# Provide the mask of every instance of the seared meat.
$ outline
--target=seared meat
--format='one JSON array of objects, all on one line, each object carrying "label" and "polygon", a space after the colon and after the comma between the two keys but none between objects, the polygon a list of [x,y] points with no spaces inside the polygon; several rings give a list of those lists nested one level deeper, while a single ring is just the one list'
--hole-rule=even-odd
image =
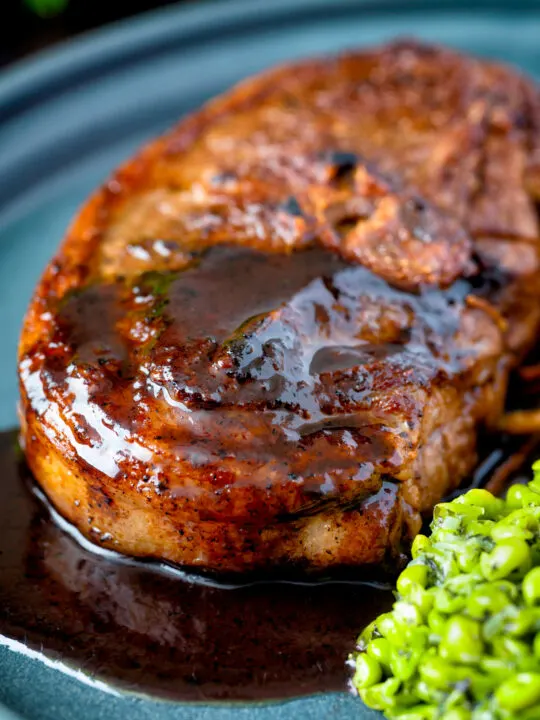
[{"label": "seared meat", "polygon": [[508,375],[533,342],[540,324],[539,231],[535,204],[540,188],[540,93],[513,70],[437,48],[401,42],[382,49],[282,68],[246,82],[190,117],[127,163],[84,207],[40,282],[26,318],[20,346],[22,436],[31,469],[57,508],[89,538],[123,552],[216,571],[236,571],[292,564],[312,569],[380,562],[399,552],[402,539],[418,529],[419,515],[462,481],[475,465],[478,432],[495,424],[504,406]]}]

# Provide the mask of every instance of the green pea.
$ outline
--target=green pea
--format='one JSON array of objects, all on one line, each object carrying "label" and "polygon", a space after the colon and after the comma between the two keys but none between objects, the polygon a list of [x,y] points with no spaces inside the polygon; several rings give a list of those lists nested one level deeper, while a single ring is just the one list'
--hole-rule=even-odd
[{"label": "green pea", "polygon": [[466,528],[467,537],[489,538],[491,531],[495,524],[494,521],[483,520],[481,521],[473,521],[469,523]]},{"label": "green pea", "polygon": [[444,713],[444,720],[471,720],[471,713],[468,709],[461,707],[457,707],[446,710]]},{"label": "green pea", "polygon": [[540,661],[540,460],[535,485],[511,490],[506,503],[484,491],[475,491],[436,509],[430,538],[419,536],[414,547],[415,560],[402,572],[397,583],[397,599],[391,612],[384,615],[362,635],[364,656],[357,656],[357,674],[355,681],[365,702],[372,707],[382,710],[389,720],[540,720]]},{"label": "green pea", "polygon": [[434,599],[434,594],[417,585],[411,588],[407,596],[408,601],[414,604],[418,609],[424,619],[433,607]]},{"label": "green pea", "polygon": [[540,493],[540,461],[536,461],[532,467],[536,474],[533,480],[528,483],[528,486],[532,491]]},{"label": "green pea", "polygon": [[484,584],[472,593],[466,604],[466,610],[468,615],[477,620],[484,620],[487,616],[496,614],[504,609],[508,604],[509,600],[507,595],[499,588],[494,585]]},{"label": "green pea", "polygon": [[530,707],[540,702],[540,673],[520,673],[510,678],[501,684],[495,692],[495,697],[498,703],[502,708],[513,711],[519,711]]},{"label": "green pea", "polygon": [[514,509],[523,507],[540,505],[540,495],[534,492],[524,485],[515,484],[511,486],[508,490],[506,498],[506,503],[508,507]]},{"label": "green pea", "polygon": [[533,605],[540,602],[540,567],[536,567],[529,571],[523,580],[522,589],[523,597],[528,605]]},{"label": "green pea", "polygon": [[395,633],[395,627],[396,625],[395,620],[391,612],[382,615],[377,619],[376,624],[376,628],[378,632],[381,636],[386,637]]},{"label": "green pea", "polygon": [[533,653],[536,659],[540,660],[540,632],[538,632],[535,636],[535,637],[533,641]]},{"label": "green pea", "polygon": [[526,542],[518,538],[513,539],[507,539],[496,545],[491,553],[483,553],[480,559],[480,566],[482,573],[487,580],[495,580],[502,579],[510,575],[515,571],[520,570],[526,571],[530,567],[531,559],[529,548]]},{"label": "green pea", "polygon": [[512,713],[506,716],[503,720],[539,720],[538,706],[534,706],[527,709],[519,712],[519,717]]},{"label": "green pea", "polygon": [[437,689],[434,685],[421,679],[414,684],[414,692],[418,698],[422,700],[429,705],[432,704],[439,705],[445,700],[445,691]]},{"label": "green pea", "polygon": [[454,684],[468,678],[469,672],[468,668],[461,668],[437,656],[425,658],[418,667],[419,674],[423,681],[429,686],[441,690],[447,690]]},{"label": "green pea", "polygon": [[498,522],[495,527],[501,527],[505,526],[518,527],[528,530],[534,533],[538,531],[539,527],[540,507],[529,507],[525,508],[515,509]]},{"label": "green pea", "polygon": [[507,677],[515,671],[515,664],[510,660],[498,657],[487,656],[482,658],[480,662],[480,669],[491,675],[496,675],[502,679]]},{"label": "green pea", "polygon": [[418,651],[408,650],[396,648],[392,651],[390,665],[392,675],[403,681],[407,681],[415,674],[417,666],[421,658],[422,653]]},{"label": "green pea", "polygon": [[424,553],[431,545],[430,539],[424,535],[418,534],[414,539],[413,544],[412,542],[411,553],[414,560],[420,555]]},{"label": "green pea", "polygon": [[529,647],[526,642],[510,637],[503,636],[495,637],[492,641],[492,648],[495,655],[500,658],[505,658],[514,660],[522,658],[530,653]]},{"label": "green pea", "polygon": [[538,615],[534,608],[520,608],[510,605],[504,613],[505,617],[504,632],[508,633],[515,636],[523,636],[532,630],[536,624],[538,619]]},{"label": "green pea", "polygon": [[533,534],[531,531],[519,526],[512,526],[506,523],[498,524],[491,530],[491,536],[496,543],[509,538],[519,538],[526,541],[533,539]]},{"label": "green pea", "polygon": [[480,624],[473,619],[463,616],[457,615],[449,618],[439,648],[439,652],[442,657],[447,660],[464,664],[478,663],[484,651],[484,644],[482,638]]},{"label": "green pea", "polygon": [[476,701],[481,701],[485,698],[490,696],[493,692],[500,684],[500,678],[496,675],[488,675],[478,672],[472,672],[469,679],[471,692]]},{"label": "green pea", "polygon": [[382,677],[382,670],[380,664],[372,655],[362,654],[356,658],[356,669],[353,678],[353,683],[357,689],[362,689],[370,687],[378,683]]},{"label": "green pea", "polygon": [[446,587],[448,591],[454,594],[460,594],[468,597],[474,589],[478,586],[478,583],[484,581],[480,574],[472,573],[463,574],[463,573],[449,579],[446,583]]},{"label": "green pea", "polygon": [[446,550],[457,550],[457,547],[461,545],[463,541],[462,528],[460,527],[454,531],[442,525],[436,532],[434,536],[437,546],[444,548]]},{"label": "green pea", "polygon": [[437,568],[437,576],[436,580],[439,582],[445,579],[457,576],[459,573],[459,567],[456,560],[455,555],[458,546],[446,547],[442,544],[434,543],[429,550],[425,552],[425,558],[428,563]]},{"label": "green pea", "polygon": [[456,505],[467,504],[483,508],[485,517],[491,519],[496,519],[504,510],[505,505],[503,500],[496,497],[491,493],[484,489],[472,489],[455,500]]},{"label": "green pea", "polygon": [[408,602],[403,601],[399,601],[394,604],[393,613],[396,622],[404,625],[419,626],[422,622],[422,616],[418,608],[414,605]]},{"label": "green pea", "polygon": [[440,636],[444,630],[447,621],[445,616],[433,608],[428,614],[427,618],[427,622],[429,627],[435,634]]},{"label": "green pea", "polygon": [[437,717],[439,717],[437,707],[433,705],[427,705],[423,704],[400,710],[402,711],[393,712],[392,717],[398,720],[433,720]]},{"label": "green pea", "polygon": [[490,583],[491,586],[500,590],[506,594],[511,602],[515,602],[518,598],[519,594],[519,590],[515,583],[508,580],[501,580]]},{"label": "green pea", "polygon": [[409,594],[412,588],[419,586],[425,589],[428,579],[428,569],[426,565],[420,564],[413,564],[406,568],[400,575],[397,581],[397,589],[399,593],[405,596]]},{"label": "green pea", "polygon": [[479,558],[483,548],[476,538],[473,538],[463,543],[460,551],[457,556],[457,562],[460,569],[464,572],[469,573],[477,567],[478,565]]},{"label": "green pea", "polygon": [[396,678],[390,678],[385,681],[367,688],[362,688],[359,693],[361,698],[367,706],[376,710],[384,711],[396,706],[396,695],[401,685],[401,681]]},{"label": "green pea", "polygon": [[379,617],[368,625],[357,638],[357,645],[360,650],[365,650],[369,642],[380,635],[377,624],[381,617]]},{"label": "green pea", "polygon": [[413,629],[413,627],[404,622],[392,613],[387,613],[379,618],[377,626],[380,635],[389,640],[390,643],[399,647],[406,646],[410,641]]},{"label": "green pea", "polygon": [[379,662],[379,664],[385,668],[389,668],[390,663],[391,645],[387,639],[383,638],[376,638],[369,643],[366,650],[367,654]]},{"label": "green pea", "polygon": [[516,671],[521,673],[534,672],[538,672],[540,668],[537,658],[531,654],[527,654],[516,658],[515,663]]},{"label": "green pea", "polygon": [[434,598],[434,607],[442,613],[449,614],[462,611],[467,603],[467,599],[466,595],[456,594],[441,586],[436,592]]}]

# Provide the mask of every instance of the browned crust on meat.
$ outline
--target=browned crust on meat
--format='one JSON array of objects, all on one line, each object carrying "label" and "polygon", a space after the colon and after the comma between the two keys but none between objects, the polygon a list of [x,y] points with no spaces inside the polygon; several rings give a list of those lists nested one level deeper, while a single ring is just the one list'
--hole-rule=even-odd
[{"label": "browned crust on meat", "polygon": [[[381,49],[283,67],[248,81],[204,107],[122,166],[82,209],[37,288],[25,320],[19,348],[22,436],[30,468],[60,512],[90,538],[125,552],[213,570],[242,570],[296,562],[313,568],[381,562],[418,523],[417,511],[426,509],[459,484],[475,463],[478,428],[495,423],[504,403],[508,373],[532,343],[540,323],[537,200],[540,195],[540,102],[537,88],[507,68],[416,43],[397,43]],[[175,271],[187,266],[192,251],[228,242],[270,253],[288,254],[319,245],[387,282],[394,294],[382,303],[391,310],[373,328],[373,301],[358,308],[359,337],[375,345],[419,326],[430,357],[424,370],[407,364],[398,372],[384,359],[369,365],[375,388],[370,428],[355,431],[369,437],[393,417],[388,448],[377,458],[357,452],[357,474],[343,464],[344,440],[332,445],[315,433],[307,454],[325,459],[333,489],[321,495],[322,478],[316,478],[317,501],[306,479],[289,472],[300,460],[291,454],[278,468],[271,482],[263,480],[270,465],[229,457],[217,465],[199,467],[155,435],[157,426],[174,427],[178,412],[155,398],[146,402],[144,419],[132,389],[114,402],[128,405],[129,432],[112,472],[88,459],[93,451],[114,456],[117,448],[103,437],[96,439],[91,419],[73,416],[73,394],[65,378],[54,391],[40,383],[45,368],[65,366],[58,320],[64,297],[91,284],[123,287],[149,270]],[[446,310],[456,302],[448,296],[459,282],[471,283],[470,297],[457,300],[456,326],[450,335],[428,329],[419,309],[395,294],[441,293]],[[105,384],[107,368],[86,368],[78,377],[104,424],[109,411],[97,406],[91,389]],[[264,440],[267,429],[253,402],[248,430]],[[157,463],[163,470],[156,485],[140,482]],[[171,243],[166,258],[153,252],[156,237]],[[336,413],[366,412],[349,397]],[[223,435],[233,435],[241,420],[227,416]],[[125,331],[131,342],[150,328],[130,325]],[[476,289],[498,273],[497,291]],[[347,471],[328,469],[332,455]],[[286,203],[292,196],[299,212],[287,212]],[[399,418],[406,420],[406,430],[398,437]],[[152,352],[157,366],[161,349],[159,343]]]}]

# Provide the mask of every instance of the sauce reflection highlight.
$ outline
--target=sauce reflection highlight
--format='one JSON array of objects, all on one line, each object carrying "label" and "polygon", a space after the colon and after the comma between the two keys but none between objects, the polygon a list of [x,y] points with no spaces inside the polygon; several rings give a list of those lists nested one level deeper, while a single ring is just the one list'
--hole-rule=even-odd
[{"label": "sauce reflection highlight", "polygon": [[32,482],[15,449],[15,433],[0,434],[0,460],[2,471],[0,514],[0,634],[102,680],[129,690],[179,700],[252,700],[285,698],[347,688],[348,674],[345,659],[353,648],[356,631],[392,604],[392,595],[381,587],[346,581],[302,585],[283,582],[269,582],[229,588],[190,582],[149,564],[120,561],[89,551],[51,520],[49,509],[32,493]]}]

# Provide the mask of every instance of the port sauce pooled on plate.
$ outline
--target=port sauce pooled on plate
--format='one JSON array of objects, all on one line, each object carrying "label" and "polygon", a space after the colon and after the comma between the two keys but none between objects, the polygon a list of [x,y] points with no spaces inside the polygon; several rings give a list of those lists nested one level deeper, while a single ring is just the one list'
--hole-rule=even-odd
[{"label": "port sauce pooled on plate", "polygon": [[347,655],[353,649],[357,631],[392,603],[392,593],[375,584],[342,581],[295,584],[291,582],[261,582],[241,587],[223,587],[193,581],[151,563],[141,563],[90,551],[51,518],[51,509],[36,493],[34,484],[17,451],[15,432],[0,434],[0,466],[2,470],[2,500],[0,508],[0,643],[15,641],[91,676],[125,689],[178,700],[253,700],[286,698],[319,692],[346,689],[348,680]]},{"label": "port sauce pooled on plate", "polygon": [[[320,692],[347,690],[350,672],[345,660],[354,648],[357,632],[390,606],[394,598],[388,584],[339,578],[301,583],[280,581],[254,582],[245,586],[218,585],[205,578],[190,577],[156,563],[147,563],[93,550],[55,513],[36,486],[17,448],[17,433],[0,433],[1,500],[0,507],[0,642],[16,649],[25,647],[96,679],[126,690],[177,700],[254,700],[291,698]],[[468,486],[482,485],[514,453],[507,440],[498,438],[496,444],[485,445],[483,459]]]},{"label": "port sauce pooled on plate", "polygon": [[[96,551],[56,515],[34,483],[16,448],[16,432],[0,435],[1,498],[0,507],[0,640],[14,648],[18,643],[99,680],[137,692],[179,700],[250,700],[286,698],[348,688],[349,673],[346,662],[358,632],[393,603],[390,586],[365,581],[365,574],[303,583],[265,580],[229,587],[188,575],[156,563],[135,561],[115,554]],[[170,278],[171,303],[186,303],[187,335],[202,324],[207,334],[234,351],[240,373],[246,334],[233,332],[245,313],[246,287],[228,293],[218,284],[229,277],[245,277],[253,313],[267,312],[293,293],[329,316],[334,310],[334,296],[326,298],[320,274],[332,270],[334,286],[350,281],[361,288],[373,283],[386,295],[398,294],[361,267],[345,267],[326,251],[314,250],[291,258],[267,258],[252,251],[219,248],[184,271],[181,284]],[[98,366],[126,360],[112,340],[107,347],[119,356],[98,356],[92,343],[99,337],[95,323],[109,339],[119,298],[99,294],[91,287],[67,300],[60,317],[64,333],[83,333],[75,343],[87,365],[93,357]],[[302,355],[297,368],[306,387],[310,376],[356,366],[362,353],[376,355],[379,347],[365,343],[360,347],[344,346],[340,338],[329,344],[326,337],[320,348],[310,347],[309,363]],[[419,320],[431,327],[438,322],[439,302],[459,305],[472,288],[459,282],[444,293],[413,297]],[[315,421],[307,427],[299,415],[289,419],[288,431],[297,433],[281,441],[279,459],[289,468],[300,440],[321,429],[317,412],[310,412]],[[191,364],[193,387],[200,396],[212,395],[214,377],[204,365]],[[506,450],[495,437],[472,484],[482,483],[482,474],[504,461]],[[235,386],[250,401],[264,389],[262,382]],[[396,361],[409,351],[410,337],[390,348]],[[183,348],[179,329],[171,322],[165,332],[176,334],[167,347]],[[314,454],[308,458],[313,476],[321,469],[321,455]],[[342,429],[351,424],[351,416],[338,416],[331,429]],[[338,467],[358,466],[357,447]],[[343,329],[354,313],[344,301],[345,320],[330,325]],[[381,454],[385,447],[379,440],[365,452]],[[258,289],[254,279],[260,279],[259,264],[265,269],[265,283]],[[335,467],[338,461],[329,442],[325,450]],[[127,421],[120,415],[113,426],[123,428]],[[439,367],[434,359],[425,372],[436,372]],[[51,376],[58,380],[58,370],[51,359]],[[284,373],[281,384],[293,381]],[[256,369],[266,359],[261,352]],[[113,407],[126,411],[120,400]],[[112,458],[101,452],[102,462]],[[108,385],[102,390],[111,399]],[[453,323],[444,332],[454,332]],[[83,446],[91,453],[90,441]]]}]

